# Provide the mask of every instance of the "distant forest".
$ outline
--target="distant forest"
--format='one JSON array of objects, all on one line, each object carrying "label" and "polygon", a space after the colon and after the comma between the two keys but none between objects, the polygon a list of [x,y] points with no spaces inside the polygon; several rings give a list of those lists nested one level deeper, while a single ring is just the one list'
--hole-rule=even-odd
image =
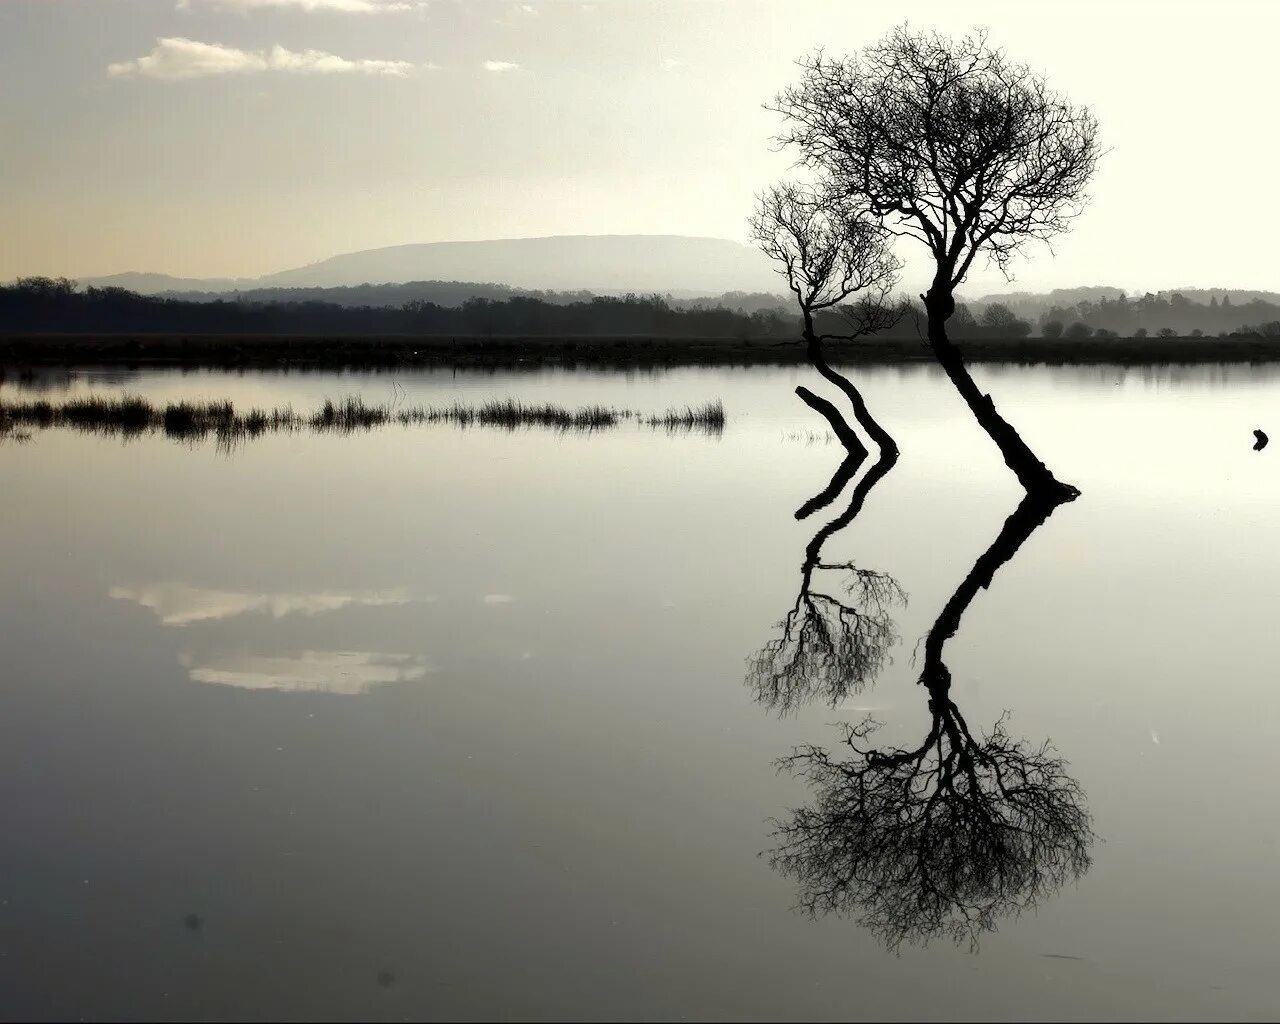
[{"label": "distant forest", "polygon": [[[402,307],[411,302],[426,302],[446,307],[457,307],[472,299],[507,300],[513,298],[532,298],[556,305],[589,302],[599,294],[587,290],[565,291],[526,289],[498,283],[428,280],[411,282],[322,287],[265,287],[239,290],[232,292],[174,290],[156,293],[161,297],[197,302],[230,301],[252,304],[323,302],[346,306]],[[735,291],[708,298],[667,298],[673,308],[721,307],[750,313],[759,310],[779,310],[790,305],[783,295]]]},{"label": "distant forest", "polygon": [[[117,287],[80,287],[70,280],[33,277],[0,288],[0,334],[56,333],[83,334],[158,333],[295,335],[622,336],[788,339],[799,335],[799,318],[774,295],[732,292],[710,299],[680,300],[658,295],[597,296],[586,292],[518,294],[502,285],[473,286],[449,281],[318,289],[263,289],[233,295],[145,296]],[[958,338],[979,338],[1242,335],[1280,336],[1280,303],[1262,298],[1233,303],[1228,296],[1197,303],[1180,292],[1131,298],[1104,294],[1070,303],[1045,305],[1045,297],[1010,296],[1008,302],[960,303],[948,329]],[[912,338],[923,336],[922,309],[903,299],[904,316],[880,336]],[[838,335],[849,331],[839,313],[827,312],[818,323],[820,332]],[[492,295],[475,295],[477,286],[494,290]]]}]

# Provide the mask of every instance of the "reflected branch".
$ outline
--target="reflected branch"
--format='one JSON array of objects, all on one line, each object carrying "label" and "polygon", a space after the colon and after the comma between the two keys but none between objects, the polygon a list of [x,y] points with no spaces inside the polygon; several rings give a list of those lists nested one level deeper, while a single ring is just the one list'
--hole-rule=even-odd
[{"label": "reflected branch", "polygon": [[854,916],[893,949],[945,937],[975,947],[981,934],[994,929],[1001,918],[1021,914],[1088,870],[1094,837],[1083,791],[1048,741],[1035,746],[1009,735],[1002,716],[987,734],[975,737],[951,695],[951,675],[941,658],[971,601],[1064,499],[1029,494],[1005,523],[993,544],[978,558],[929,631],[922,682],[928,694],[929,728],[920,745],[910,749],[873,746],[869,741],[880,724],[871,719],[844,725],[843,754],[810,744],[798,748],[778,765],[811,784],[815,799],[775,825],[771,865],[799,885],[799,906],[809,913]]},{"label": "reflected branch", "polygon": [[[907,599],[896,579],[885,573],[858,568],[853,562],[822,562],[821,551],[832,535],[848,526],[861,511],[869,494],[897,462],[897,454],[885,452],[855,484],[847,510],[818,530],[806,547],[797,599],[779,626],[781,632],[750,660],[746,681],[756,700],[770,710],[787,715],[818,696],[831,706],[866,687],[878,675],[888,660],[888,652],[898,639],[889,609]],[[837,471],[828,488],[795,514],[799,519],[834,499],[833,488],[843,485],[858,467],[849,468],[852,456]],[[816,573],[844,573],[837,588],[815,586]]]},{"label": "reflected branch", "polygon": [[837,468],[830,481],[824,489],[801,506],[794,515],[797,520],[802,520],[832,503],[844,490],[848,483],[856,474],[866,456],[850,454]]}]

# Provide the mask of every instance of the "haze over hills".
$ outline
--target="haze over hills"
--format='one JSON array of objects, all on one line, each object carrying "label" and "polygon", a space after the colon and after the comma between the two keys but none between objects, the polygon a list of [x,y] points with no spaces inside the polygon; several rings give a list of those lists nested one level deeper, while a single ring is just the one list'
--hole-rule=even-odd
[{"label": "haze over hills", "polygon": [[139,294],[150,295],[172,292],[194,291],[219,293],[257,286],[258,278],[183,278],[161,273],[135,272],[131,271],[101,276],[88,276],[77,279],[81,285],[97,287],[120,287]]},{"label": "haze over hills", "polygon": [[455,242],[410,244],[339,255],[305,266],[249,279],[179,279],[160,274],[131,273],[81,279],[85,284],[122,286],[145,294],[174,291],[220,292],[269,287],[328,287],[420,281],[467,281],[499,283],[518,289],[569,291],[657,293],[679,295],[712,295],[730,291],[777,292],[782,282],[766,258],[755,248],[725,239],[669,235],[576,235]]},{"label": "haze over hills", "polygon": [[[338,255],[309,265],[253,278],[188,279],[161,274],[128,273],[82,279],[82,285],[114,286],[147,295],[161,295],[199,302],[230,296],[249,304],[324,302],[342,306],[399,307],[416,302],[456,308],[473,298],[499,302],[527,296],[558,305],[591,300],[592,295],[668,295],[674,307],[719,306],[749,314],[766,309],[789,315],[792,305],[781,276],[756,248],[725,239],[672,235],[574,235],[401,245]],[[1120,332],[1169,330],[1217,334],[1276,320],[1280,294],[1256,290],[1187,288],[1150,295],[1111,286],[1098,285],[1037,292],[1013,291],[961,298],[972,318],[998,324],[1011,317],[1024,321],[1032,334],[1045,322],[1080,323],[1094,329]]]}]

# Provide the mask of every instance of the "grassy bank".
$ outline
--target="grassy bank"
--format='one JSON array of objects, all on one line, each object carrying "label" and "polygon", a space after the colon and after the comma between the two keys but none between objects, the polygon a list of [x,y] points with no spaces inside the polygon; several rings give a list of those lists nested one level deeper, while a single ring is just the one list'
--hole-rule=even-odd
[{"label": "grassy bank", "polygon": [[[311,337],[219,335],[31,335],[0,337],[0,366],[148,365],[223,368],[290,367],[328,369],[416,366],[501,367],[549,365],[624,367],[691,365],[782,365],[805,362],[803,346],[792,340],[745,340],[729,338],[571,337],[413,337],[409,336]],[[1233,338],[1003,339],[962,340],[958,342],[969,361],[1035,364],[1136,364],[1280,361],[1280,339],[1237,337]],[[880,364],[932,359],[931,354],[920,339],[872,339],[829,344],[829,356],[835,364]]]},{"label": "grassy bank", "polygon": [[299,413],[289,407],[237,411],[230,401],[181,402],[158,406],[136,396],[108,397],[92,396],[55,404],[47,401],[0,402],[0,438],[25,439],[33,429],[67,428],[125,438],[157,433],[178,441],[195,442],[211,436],[226,448],[269,433],[317,432],[350,433],[391,425],[449,424],[457,427],[542,428],[563,431],[597,431],[629,423],[652,429],[718,435],[724,429],[725,415],[720,401],[653,414],[599,406],[568,408],[551,405],[530,405],[511,400],[494,401],[475,406],[411,406],[368,404],[356,395],[338,402],[328,401],[313,413]]}]

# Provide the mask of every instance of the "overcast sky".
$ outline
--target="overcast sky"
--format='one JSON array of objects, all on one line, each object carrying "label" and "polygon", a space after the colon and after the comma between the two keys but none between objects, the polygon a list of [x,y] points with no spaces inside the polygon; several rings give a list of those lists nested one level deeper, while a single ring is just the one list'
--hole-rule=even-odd
[{"label": "overcast sky", "polygon": [[[793,59],[816,46],[843,53],[873,41],[899,21],[956,32],[980,25],[1013,55],[1045,71],[1053,85],[1096,112],[1107,149],[1092,190],[1093,203],[1052,252],[1038,248],[1014,267],[1019,290],[1110,283],[1137,290],[1187,285],[1280,288],[1270,240],[1280,234],[1280,205],[1272,197],[1280,145],[1275,128],[1275,40],[1280,37],[1280,2],[946,2],[823,0],[533,0],[525,3],[439,0],[0,0],[0,279],[31,273],[85,275],[140,269],[193,276],[256,275],[359,249],[412,242],[585,233],[678,233],[744,240],[753,193],[788,169],[769,141],[779,122],[760,105],[794,77]],[[1007,289],[996,271],[977,268],[967,292]]]}]

